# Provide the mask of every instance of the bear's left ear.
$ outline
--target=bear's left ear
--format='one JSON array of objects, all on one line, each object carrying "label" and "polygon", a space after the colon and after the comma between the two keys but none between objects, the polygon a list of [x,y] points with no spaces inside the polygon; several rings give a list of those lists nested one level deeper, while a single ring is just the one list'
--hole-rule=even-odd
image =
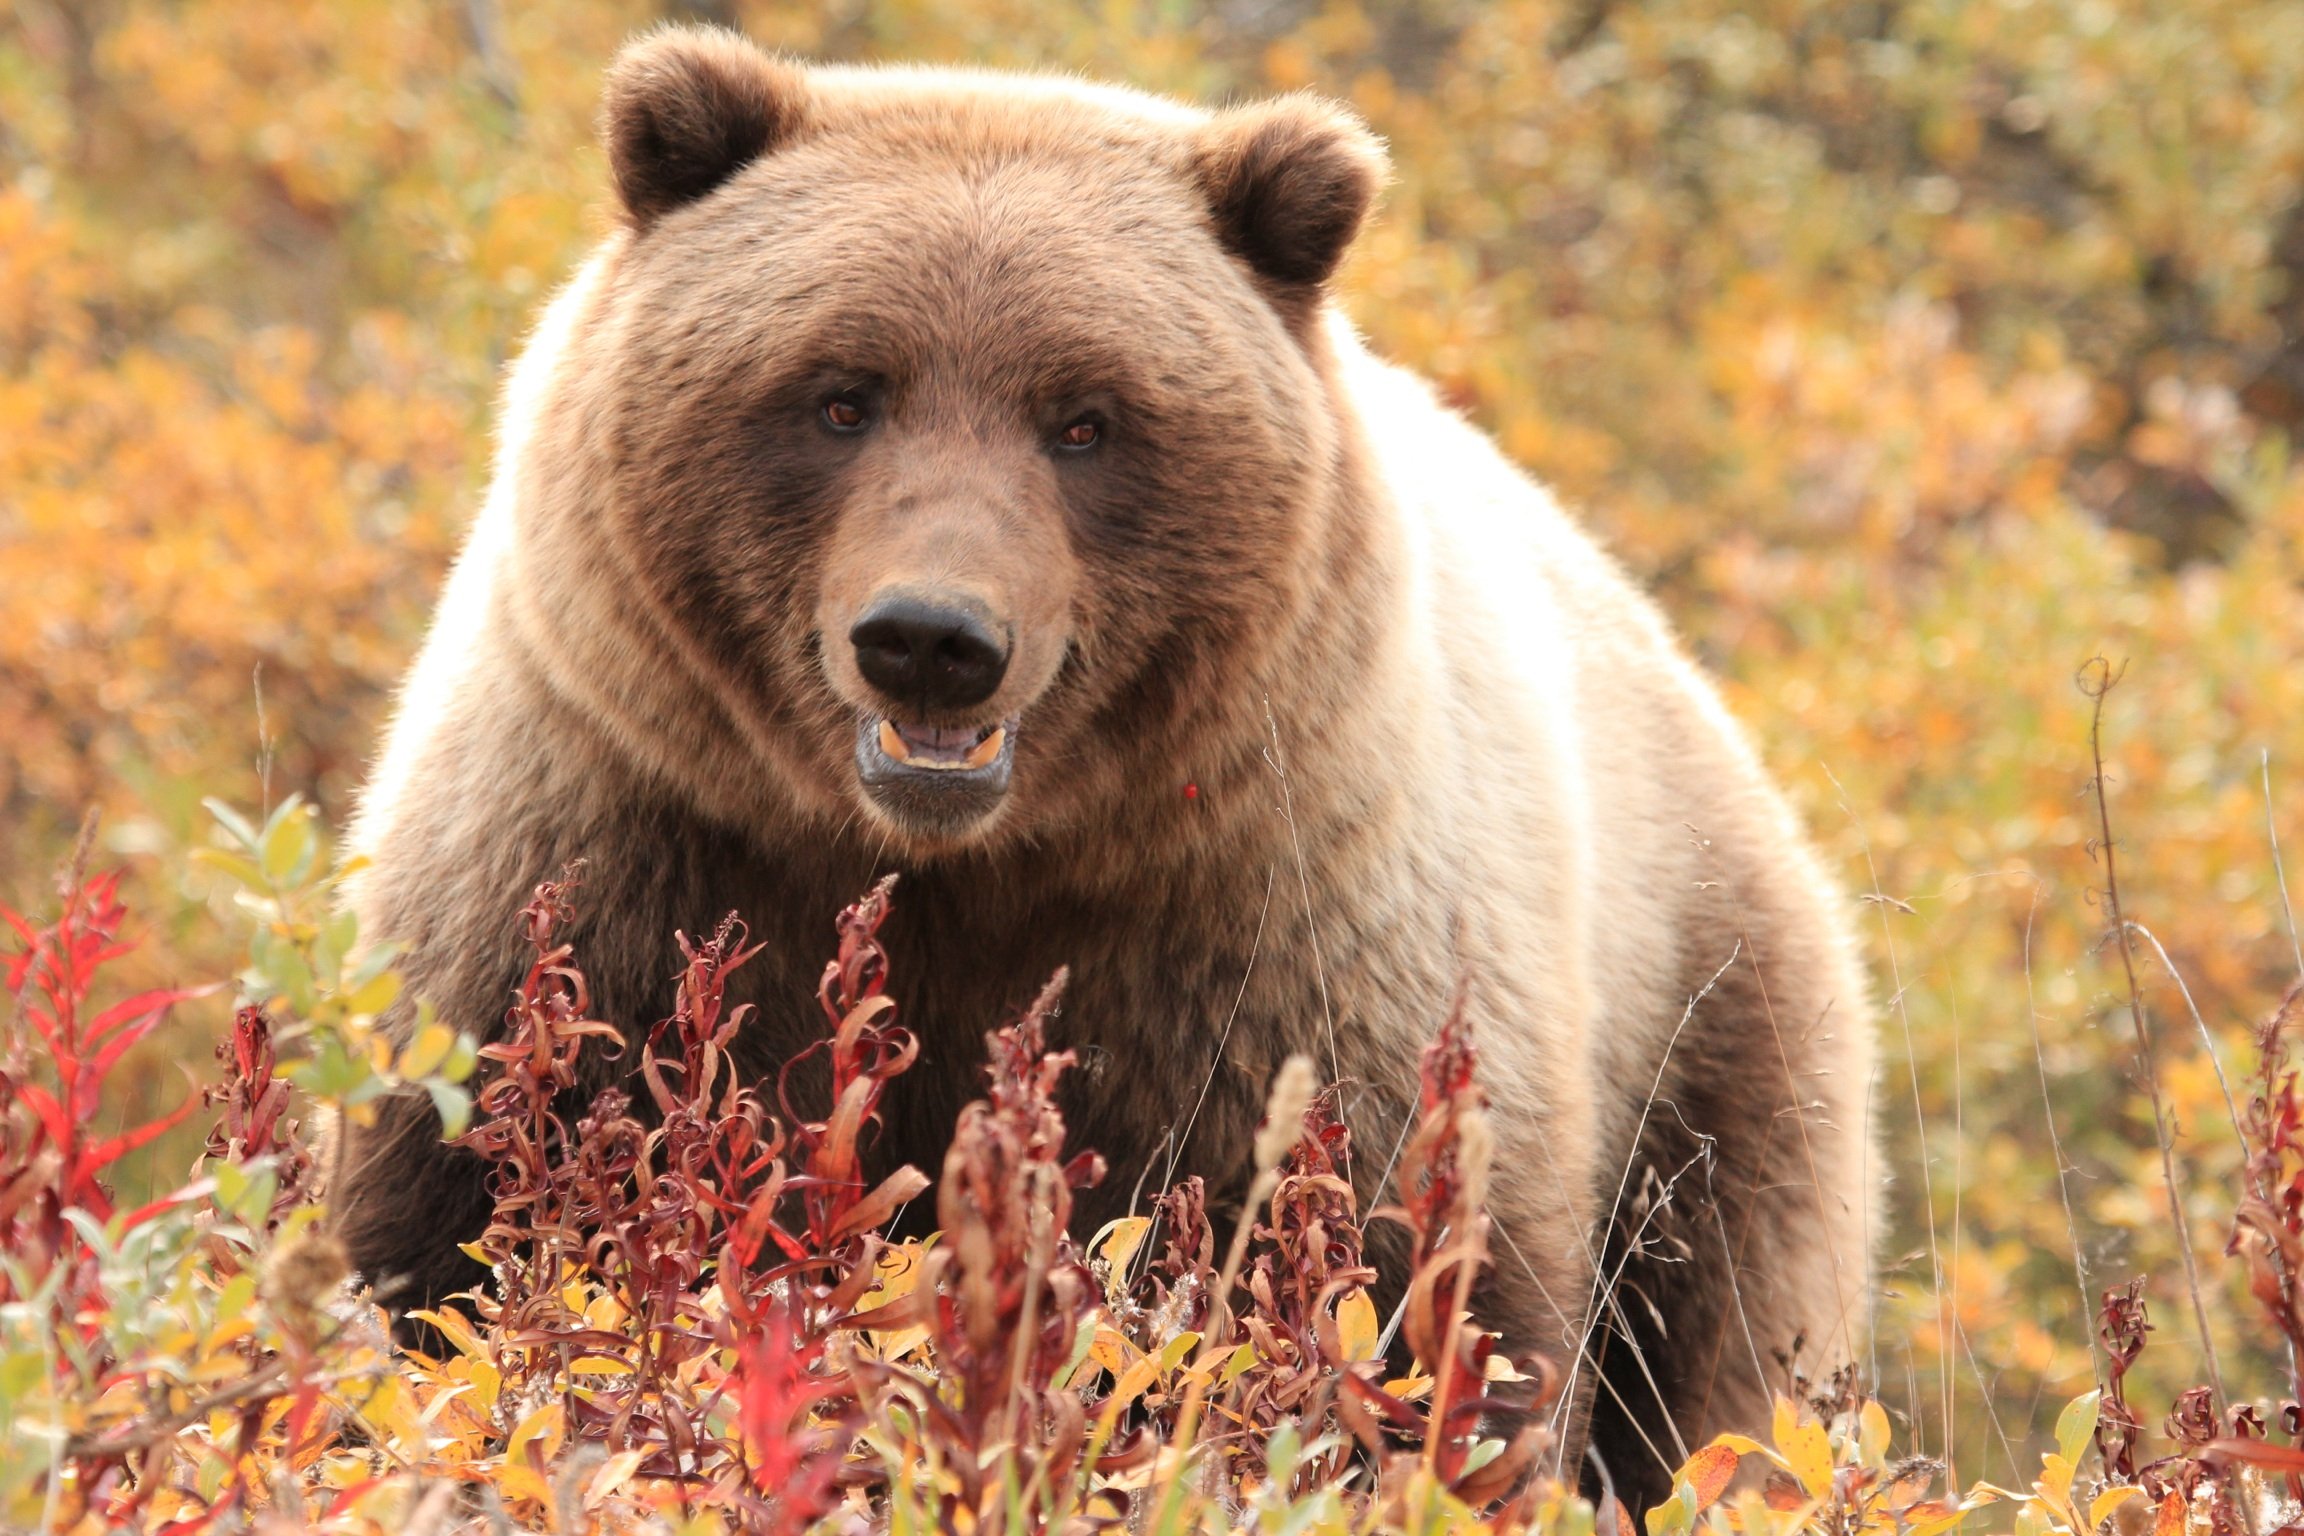
[{"label": "bear's left ear", "polygon": [[806,83],[800,69],[773,58],[734,32],[715,27],[686,26],[664,28],[627,45],[606,74],[600,127],[616,189],[634,228],[644,231],[666,212],[702,197],[796,132],[805,111]]},{"label": "bear's left ear", "polygon": [[1193,162],[1222,242],[1264,276],[1286,285],[1317,286],[1331,275],[1362,224],[1388,171],[1382,143],[1346,108],[1315,96],[1300,94],[1219,113],[1202,131]]}]

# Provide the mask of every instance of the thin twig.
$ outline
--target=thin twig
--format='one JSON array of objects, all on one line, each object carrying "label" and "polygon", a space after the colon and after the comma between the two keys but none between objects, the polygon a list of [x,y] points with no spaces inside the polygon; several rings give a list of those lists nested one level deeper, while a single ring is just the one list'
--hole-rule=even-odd
[{"label": "thin twig", "polygon": [[[1863,846],[1871,888],[1871,904],[1879,911],[1883,949],[1889,964],[1892,989],[1890,1004],[1896,1014],[1905,1049],[1908,1079],[1911,1089],[1932,1283],[1936,1291],[1935,1299],[1941,1358],[1950,1358],[1952,1341],[1943,1319],[1943,1267],[1937,1231],[1931,1165],[1916,1053],[1898,952],[1888,914],[1898,904],[1881,889],[1879,873],[1868,836],[1854,814],[1843,788],[1827,766],[1825,772]],[[1942,1395],[1944,1459],[1950,1479],[1956,1482],[1951,1391],[1948,1372]],[[1916,1452],[1926,1455],[1925,1424],[1917,1395],[1911,1397]]]},{"label": "thin twig", "polygon": [[1299,829],[1293,810],[1292,791],[1284,760],[1277,723],[1267,697],[1265,711],[1270,743],[1263,756],[1280,784],[1281,799],[1278,808],[1289,831],[1299,882],[1301,899],[1329,1053],[1329,1082],[1341,1084],[1343,1077],[1337,1043],[1334,1018],[1315,913],[1308,882],[1308,871]]},{"label": "thin twig", "polygon": [[2216,1410],[2227,1400],[2205,1308],[2198,1268],[2176,1179],[2172,1142],[2133,958],[2133,940],[2124,916],[2117,882],[2116,853],[2110,825],[2101,740],[2103,702],[2125,671],[2098,657],[2082,667],[2077,685],[2092,702],[2090,741],[2093,768],[2091,783],[2099,808],[2100,846],[2105,874],[2105,897],[2126,978],[2130,1014],[2153,1111],[2166,1191]]},{"label": "thin twig", "polygon": [[[2143,923],[2128,921],[2124,926],[2130,932],[2141,937],[2152,946],[2169,976],[2175,984],[2200,1037],[2227,1107],[2228,1117],[2244,1153],[2247,1149],[2245,1131],[2213,1038],[2185,982],[2165,948],[2154,934]],[[2256,1193],[2262,1198],[2266,1193],[2260,1184],[2255,1184]]]},{"label": "thin twig", "polygon": [[[1699,1005],[1705,1001],[1744,952],[1744,941],[1740,935],[1726,958],[1685,1005],[1682,1014],[1660,1055],[1639,1116],[1627,1141],[1630,1147],[1606,1216],[1595,1228],[1604,1233],[1614,1228],[1627,1195],[1633,1171],[1638,1166],[1649,1117],[1656,1105],[1677,1044]],[[1602,1255],[1588,1252],[1592,1275],[1582,1316],[1586,1332],[1597,1326],[1607,1304],[1610,1290],[1623,1273],[1623,1264],[1619,1264],[1612,1277]],[[1580,1374],[1589,1355],[1579,1350],[1554,1410],[1555,1429],[1577,1394]]]},{"label": "thin twig", "polygon": [[[2159,939],[2143,924],[2131,921],[2124,926],[2150,943],[2176,987],[2200,1036],[2222,1092],[2241,1153],[2241,1169],[2257,1199],[2269,1201],[2272,1197],[2257,1174],[2247,1136],[2212,1037],[2183,977]],[[2288,1282],[2288,1262],[2275,1244],[2266,1249],[2267,1260],[2284,1289]],[[2304,1356],[2300,1356],[2292,1333],[2285,1338],[2292,1379],[2304,1379]]]},{"label": "thin twig", "polygon": [[2031,952],[2033,929],[2040,893],[2039,882],[2035,880],[2023,936],[2023,966],[2027,995],[2027,1011],[2048,1136],[2056,1166],[2059,1195],[2072,1248],[2075,1278],[2081,1305],[2079,1316],[2090,1354],[2092,1377],[2101,1379],[2103,1371],[2092,1321],[2093,1303],[2086,1273],[2068,1181],[2070,1170],[2057,1128],[2047,1072],[2035,992]]},{"label": "thin twig", "polygon": [[2304,981],[2304,941],[2300,941],[2294,909],[2290,903],[2275,821],[2269,774],[2269,751],[2262,750],[2260,762],[2267,817],[2267,830],[2278,888],[2300,983]]},{"label": "thin twig", "polygon": [[[1162,1188],[1172,1188],[1176,1181],[1176,1172],[1210,1088],[1224,1061],[1230,1035],[1238,1017],[1259,956],[1276,881],[1277,865],[1268,867],[1267,887],[1239,989],[1229,1012],[1194,1104],[1183,1129],[1174,1142],[1162,1176]],[[1148,1251],[1151,1244],[1147,1241],[1142,1247]]]}]

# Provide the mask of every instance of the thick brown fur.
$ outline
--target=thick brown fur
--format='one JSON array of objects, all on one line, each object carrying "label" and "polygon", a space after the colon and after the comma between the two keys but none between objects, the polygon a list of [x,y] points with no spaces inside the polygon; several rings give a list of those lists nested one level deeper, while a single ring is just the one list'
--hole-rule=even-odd
[{"label": "thick brown fur", "polygon": [[[1824,1368],[1852,1353],[1867,1318],[1869,1008],[1842,906],[1733,724],[1641,596],[1538,489],[1415,380],[1370,358],[1321,293],[1382,180],[1381,148],[1341,109],[1301,97],[1216,114],[1077,82],[954,72],[826,70],[771,60],[728,34],[675,29],[638,41],[612,69],[603,126],[626,219],[552,306],[508,386],[496,478],[361,810],[361,929],[406,940],[413,988],[467,1029],[495,1031],[521,967],[513,918],[536,881],[587,860],[575,944],[603,1016],[638,1028],[669,1011],[674,934],[738,909],[767,948],[739,979],[761,1013],[739,1042],[757,1072],[809,1039],[831,915],[888,869],[903,874],[888,940],[903,1018],[923,1040],[922,1063],[894,1087],[879,1155],[932,1170],[978,1077],[981,1035],[1069,965],[1059,1043],[1081,1050],[1069,1121],[1113,1166],[1079,1218],[1095,1224],[1174,1173],[1199,1171],[1236,1197],[1269,1075],[1297,1050],[1344,1080],[1369,1204],[1413,1102],[1417,1052],[1461,995],[1496,1109],[1498,1262],[1480,1301],[1484,1321],[1571,1371],[1570,1455],[1585,1433],[1632,1501],[1661,1496],[1666,1464],[1722,1426],[1762,1424],[1778,1351]],[[988,816],[928,827],[859,788],[857,721],[883,709],[846,642],[861,606],[893,587],[959,593],[1014,642],[993,703],[930,724],[1016,719],[1012,783]],[[351,1139],[340,1203],[357,1262],[405,1304],[474,1282],[455,1246],[483,1224],[481,1178],[414,1099]],[[868,429],[827,432],[828,396],[861,401]],[[1078,419],[1100,423],[1091,454],[1050,446]]]}]

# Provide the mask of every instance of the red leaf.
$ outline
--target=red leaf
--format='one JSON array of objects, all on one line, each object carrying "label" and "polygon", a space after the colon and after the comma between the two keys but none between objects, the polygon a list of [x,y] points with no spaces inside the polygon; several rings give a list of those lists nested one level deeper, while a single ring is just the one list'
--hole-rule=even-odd
[{"label": "red leaf", "polygon": [[2201,1459],[2212,1461],[2238,1461],[2289,1473],[2304,1472],[2304,1449],[2258,1440],[2239,1438],[2221,1438],[2208,1442],[2199,1452]]},{"label": "red leaf", "polygon": [[38,1084],[25,1083],[18,1085],[18,1096],[33,1108],[52,1142],[66,1146],[71,1141],[71,1122],[60,1103]]},{"label": "red leaf", "polygon": [[195,1095],[173,1111],[159,1118],[83,1149],[78,1161],[79,1171],[84,1174],[103,1167],[148,1144],[181,1123],[199,1106],[200,1100]]},{"label": "red leaf", "polygon": [[159,1023],[168,1010],[179,1003],[198,999],[216,990],[213,985],[199,987],[156,989],[139,994],[107,1009],[88,1025],[83,1035],[84,1042],[93,1045],[116,1031],[137,1023],[139,1036]]}]

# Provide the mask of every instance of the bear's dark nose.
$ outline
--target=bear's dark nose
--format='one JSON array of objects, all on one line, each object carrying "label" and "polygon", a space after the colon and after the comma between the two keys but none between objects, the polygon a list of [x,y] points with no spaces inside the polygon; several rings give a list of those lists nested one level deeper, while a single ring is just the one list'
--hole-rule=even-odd
[{"label": "bear's dark nose", "polygon": [[900,701],[944,708],[959,708],[982,702],[997,690],[1005,674],[1009,654],[982,619],[968,609],[914,596],[891,596],[877,601],[851,629],[850,637],[861,673],[874,687]]}]

